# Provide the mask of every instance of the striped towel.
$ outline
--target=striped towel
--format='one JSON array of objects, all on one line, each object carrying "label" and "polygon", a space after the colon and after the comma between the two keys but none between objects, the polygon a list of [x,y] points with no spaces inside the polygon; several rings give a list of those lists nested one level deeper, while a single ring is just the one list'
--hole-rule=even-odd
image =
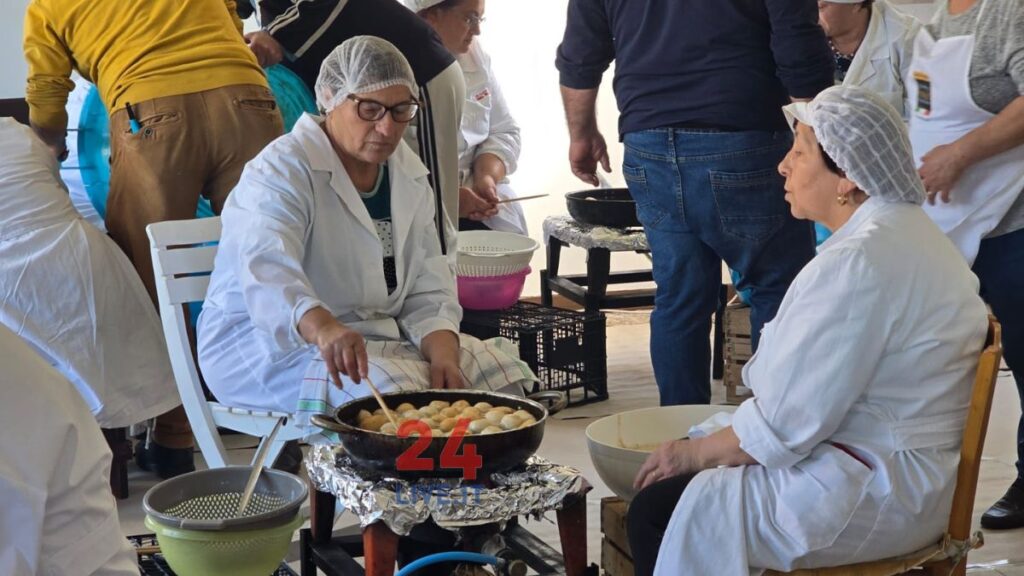
[{"label": "striped towel", "polygon": [[[499,337],[483,341],[468,335],[460,334],[460,368],[465,381],[474,389],[523,395],[524,388],[530,388],[537,379],[529,366],[519,359],[517,346],[506,338]],[[322,430],[311,424],[309,416],[320,413],[333,414],[337,406],[372,394],[366,382],[356,384],[342,375],[343,388],[338,389],[329,378],[325,363],[317,353],[307,368],[302,384],[297,410],[295,415],[297,424],[302,427],[309,441],[337,441],[336,435]],[[369,377],[381,392],[412,391],[427,389],[430,385],[430,367],[415,346],[405,341],[383,340],[367,340],[366,345],[369,362]]]}]

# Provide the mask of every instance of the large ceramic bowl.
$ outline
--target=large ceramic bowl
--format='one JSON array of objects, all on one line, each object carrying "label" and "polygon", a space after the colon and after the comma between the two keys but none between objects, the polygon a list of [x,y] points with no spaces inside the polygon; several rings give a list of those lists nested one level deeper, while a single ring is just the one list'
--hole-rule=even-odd
[{"label": "large ceramic bowl", "polygon": [[704,421],[716,413],[734,411],[736,406],[687,405],[639,409],[609,416],[596,421],[587,427],[586,433],[591,459],[602,481],[620,498],[630,502],[636,492],[633,488],[633,482],[640,468],[651,452],[664,441],[686,437],[691,427]]}]

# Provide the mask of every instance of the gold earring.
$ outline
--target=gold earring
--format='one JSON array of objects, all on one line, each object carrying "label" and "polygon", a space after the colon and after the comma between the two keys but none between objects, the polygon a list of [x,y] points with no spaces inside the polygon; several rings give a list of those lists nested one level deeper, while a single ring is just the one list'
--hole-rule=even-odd
[{"label": "gold earring", "polygon": [[848,204],[849,200],[849,199],[848,195],[842,194],[838,195],[837,196],[837,201],[839,205],[844,206]]}]

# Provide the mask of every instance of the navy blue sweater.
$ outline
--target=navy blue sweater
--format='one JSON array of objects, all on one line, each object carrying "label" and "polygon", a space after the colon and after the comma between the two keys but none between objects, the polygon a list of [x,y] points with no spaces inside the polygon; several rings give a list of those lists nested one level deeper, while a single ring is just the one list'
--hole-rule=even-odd
[{"label": "navy blue sweater", "polygon": [[588,90],[599,86],[602,75],[612,61],[616,63],[613,87],[620,112],[619,135],[640,130],[664,127],[700,127],[733,130],[786,130],[781,107],[792,98],[809,98],[833,84],[833,60],[824,34],[819,25],[816,0],[569,0],[567,27],[555,61],[563,87]]}]

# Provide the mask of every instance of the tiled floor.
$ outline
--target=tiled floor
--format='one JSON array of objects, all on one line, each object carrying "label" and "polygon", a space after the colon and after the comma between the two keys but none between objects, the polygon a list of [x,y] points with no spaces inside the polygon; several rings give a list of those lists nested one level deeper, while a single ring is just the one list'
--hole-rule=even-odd
[{"label": "tiled floor", "polygon": [[[610,400],[604,402],[567,410],[548,424],[539,455],[578,468],[595,487],[589,496],[587,541],[590,561],[598,564],[600,557],[599,500],[612,494],[601,482],[589,460],[584,433],[586,426],[599,416],[657,404],[657,394],[648,360],[647,345],[649,331],[641,316],[635,319],[621,313],[608,328],[608,359]],[[975,524],[986,507],[1000,497],[1014,476],[1016,426],[1020,410],[1012,380],[1004,373],[997,388],[975,507]],[[1006,532],[985,532],[985,547],[970,554],[970,573],[982,575],[1024,576],[1024,529]],[[121,523],[126,535],[148,532],[142,522],[141,498],[144,493],[156,481],[146,473],[133,469],[131,476],[131,497],[119,503]],[[233,462],[244,464],[251,457],[255,440],[234,435],[228,438]],[[545,541],[558,543],[557,530],[552,520],[531,521],[526,525]],[[356,522],[353,517],[346,514],[339,521],[338,527]]]}]

